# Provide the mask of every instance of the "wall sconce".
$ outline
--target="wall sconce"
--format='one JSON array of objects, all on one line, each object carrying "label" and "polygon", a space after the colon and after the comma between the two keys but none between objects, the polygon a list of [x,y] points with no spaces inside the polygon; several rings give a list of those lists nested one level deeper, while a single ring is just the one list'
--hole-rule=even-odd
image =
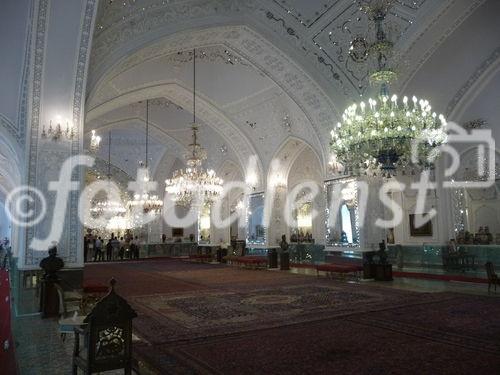
[{"label": "wall sconce", "polygon": [[258,178],[256,173],[254,172],[250,172],[252,173],[249,173],[246,179],[246,183],[254,190],[256,189],[258,182]]},{"label": "wall sconce", "polygon": [[287,185],[287,181],[285,180],[284,176],[279,173],[276,173],[272,178],[270,182],[271,187],[277,190],[282,190],[286,189]]},{"label": "wall sconce", "polygon": [[50,120],[48,129],[47,130],[43,124],[41,137],[44,139],[49,139],[53,141],[68,140],[72,140],[75,136],[75,132],[73,126],[70,127],[69,122],[66,123],[66,127],[64,131],[58,118],[57,123],[53,128],[52,124],[52,120]]},{"label": "wall sconce", "polygon": [[95,152],[99,149],[101,140],[101,137],[97,135],[96,136],[95,130],[93,130],[91,131],[90,150],[91,152]]}]

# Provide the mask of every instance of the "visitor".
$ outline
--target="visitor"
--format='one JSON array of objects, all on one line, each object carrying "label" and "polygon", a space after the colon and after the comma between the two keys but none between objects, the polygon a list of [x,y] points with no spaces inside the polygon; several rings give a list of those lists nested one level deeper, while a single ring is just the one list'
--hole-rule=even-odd
[{"label": "visitor", "polygon": [[289,251],[289,245],[286,239],[286,235],[284,233],[281,238],[281,242],[279,244],[281,250],[280,259],[280,269],[283,270],[289,270],[289,254],[288,249]]},{"label": "visitor", "polygon": [[111,242],[112,248],[111,257],[109,260],[117,259],[117,254],[118,256],[120,246],[120,242],[116,236],[112,236]]},{"label": "visitor", "polygon": [[85,235],[84,238],[84,263],[87,262],[88,251],[89,249],[89,244],[90,240],[88,235]]},{"label": "visitor", "polygon": [[139,240],[137,235],[135,238],[134,244],[135,242],[135,246],[132,256],[133,254],[134,259],[139,259],[139,254],[140,250],[139,245]]},{"label": "visitor", "polygon": [[162,236],[162,243],[165,243],[166,241],[166,234],[163,233]]},{"label": "visitor", "polygon": [[127,259],[132,259],[134,252],[134,251],[136,244],[133,236],[132,235],[129,241],[129,247],[127,253]]},{"label": "visitor", "polygon": [[94,247],[94,262],[99,261],[103,259],[102,246],[102,241],[101,237],[99,237],[95,240]]},{"label": "visitor", "polygon": [[106,246],[106,259],[107,261],[111,261],[112,257],[113,249],[112,239],[110,238],[107,243]]},{"label": "visitor", "polygon": [[120,260],[123,260],[125,251],[125,242],[123,237],[121,237],[120,240],[119,250],[119,254]]}]

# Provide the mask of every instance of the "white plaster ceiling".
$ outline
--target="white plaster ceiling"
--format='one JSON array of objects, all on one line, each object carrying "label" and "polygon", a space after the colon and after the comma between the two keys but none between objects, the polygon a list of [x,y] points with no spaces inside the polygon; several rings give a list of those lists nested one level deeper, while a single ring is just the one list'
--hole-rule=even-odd
[{"label": "white plaster ceiling", "polygon": [[[146,117],[145,100],[112,110],[104,115],[87,122],[86,127],[86,139],[87,149],[90,138],[90,130],[95,130],[102,139],[97,156],[102,159],[108,160],[108,135],[111,130],[111,163],[135,178],[138,163],[145,161],[146,134],[145,135]],[[164,98],[155,98],[150,101],[148,151],[148,164],[154,176],[163,158],[178,159],[182,160],[192,140],[192,134],[190,126],[192,122],[192,114]],[[215,131],[211,129],[202,121],[198,119],[199,129],[199,140],[207,151],[208,157],[205,163],[205,167],[216,169],[221,166],[224,160],[237,160],[234,150],[228,146],[223,138]],[[164,167],[167,162],[163,161],[162,169]]]},{"label": "white plaster ceiling", "polygon": [[[89,74],[87,104],[92,120],[105,116],[112,108],[111,103],[135,96],[158,96],[159,91],[166,90],[165,97],[186,107],[186,118],[190,110],[189,93],[192,86],[192,67],[188,51],[194,47],[201,48],[207,56],[198,63],[197,87],[202,103],[216,111],[218,116],[199,116],[207,125],[205,136],[213,150],[226,143],[230,152],[217,160],[219,164],[226,158],[231,158],[244,168],[244,161],[252,151],[257,154],[264,171],[286,137],[296,137],[317,151],[323,171],[328,157],[328,132],[344,107],[352,101],[375,90],[368,85],[366,62],[356,62],[349,55],[349,46],[354,37],[364,37],[369,41],[373,39],[373,28],[354,0],[255,0],[243,1],[225,0],[131,1],[100,2]],[[445,113],[453,110],[454,101],[468,80],[476,74],[483,63],[498,47],[500,2],[493,0],[398,0],[387,18],[387,32],[395,43],[401,76],[393,91],[430,98],[436,111]],[[187,134],[176,128],[176,114],[170,111],[166,116],[168,135],[185,145]],[[468,104],[470,115],[494,107],[492,99],[486,103],[478,93],[476,102]],[[480,89],[493,94],[499,82],[491,77]]]}]

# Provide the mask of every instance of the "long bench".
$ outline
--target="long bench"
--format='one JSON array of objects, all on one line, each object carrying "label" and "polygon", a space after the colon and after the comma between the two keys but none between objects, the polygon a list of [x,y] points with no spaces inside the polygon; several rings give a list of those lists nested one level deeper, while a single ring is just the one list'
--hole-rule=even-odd
[{"label": "long bench", "polygon": [[267,258],[265,257],[251,256],[227,256],[223,258],[228,262],[228,263],[233,264],[240,266],[250,266],[253,268],[258,268],[267,267]]},{"label": "long bench", "polygon": [[316,265],[317,276],[319,276],[319,272],[326,272],[330,277],[334,274],[339,274],[344,277],[348,274],[354,274],[358,279],[363,271],[363,267],[359,265],[349,265],[325,264]]}]

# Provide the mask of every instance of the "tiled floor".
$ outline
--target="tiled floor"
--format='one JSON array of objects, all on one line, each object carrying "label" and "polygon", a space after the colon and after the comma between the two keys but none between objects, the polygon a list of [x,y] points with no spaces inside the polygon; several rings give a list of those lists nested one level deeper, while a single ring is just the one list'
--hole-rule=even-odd
[{"label": "tiled floor", "polygon": [[[16,347],[16,356],[21,375],[66,375],[71,374],[71,363],[74,341],[74,336],[69,333],[63,342],[58,330],[59,327],[57,319],[41,319],[39,315],[32,316],[22,317],[15,319],[13,327]],[[123,374],[123,370],[117,370],[103,373],[104,374],[114,375]],[[141,375],[153,375],[147,368],[141,367]],[[78,373],[82,373],[80,369]]]}]

